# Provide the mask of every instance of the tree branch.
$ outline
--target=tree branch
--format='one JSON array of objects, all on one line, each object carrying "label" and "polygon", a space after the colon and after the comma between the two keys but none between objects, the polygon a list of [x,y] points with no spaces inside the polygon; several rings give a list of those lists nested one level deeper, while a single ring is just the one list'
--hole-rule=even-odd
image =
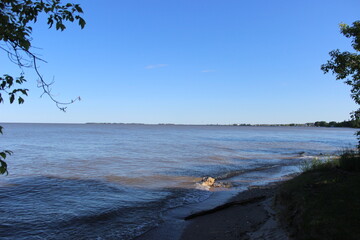
[{"label": "tree branch", "polygon": [[41,96],[42,96],[45,94],[49,96],[50,98],[56,105],[60,110],[66,112],[66,105],[68,105],[81,100],[80,96],[76,98],[71,100],[68,102],[61,102],[55,99],[51,93],[51,89],[50,87],[53,83],[54,82],[48,83],[46,83],[43,78],[38,69],[38,67],[36,61],[37,60],[36,56],[33,56],[33,67],[38,77],[39,77],[38,82],[38,87],[43,89],[43,92]]}]

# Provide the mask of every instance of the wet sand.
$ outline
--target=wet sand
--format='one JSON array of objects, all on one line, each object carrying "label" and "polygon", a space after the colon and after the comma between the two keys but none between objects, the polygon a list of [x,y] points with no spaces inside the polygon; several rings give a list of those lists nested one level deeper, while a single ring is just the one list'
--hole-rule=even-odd
[{"label": "wet sand", "polygon": [[269,186],[255,188],[238,194],[238,195],[229,201],[226,208],[207,214],[193,218],[183,232],[180,239],[185,240],[195,240],[206,239],[210,240],[225,239],[229,240],[236,239],[278,239],[276,240],[288,239],[286,232],[281,227],[276,220],[275,212],[273,208],[273,200],[277,185],[267,185]]},{"label": "wet sand", "polygon": [[269,239],[284,240],[289,239],[286,233],[277,221],[275,211],[273,208],[273,202],[275,194],[277,190],[278,184],[272,184],[260,187],[253,187],[247,191],[241,192],[239,194],[220,206],[188,215],[183,218],[173,222],[166,222],[163,227],[145,234],[138,238],[142,240],[147,239],[170,239],[174,240],[178,239],[183,240],[221,240],[225,239],[229,240],[238,239]]}]

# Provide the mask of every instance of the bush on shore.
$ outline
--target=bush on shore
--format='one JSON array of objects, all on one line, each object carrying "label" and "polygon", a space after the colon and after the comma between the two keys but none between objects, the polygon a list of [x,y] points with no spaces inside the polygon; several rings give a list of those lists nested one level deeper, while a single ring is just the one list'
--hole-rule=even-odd
[{"label": "bush on shore", "polygon": [[274,202],[278,205],[280,221],[288,228],[291,238],[296,239],[325,239],[329,240],[334,239],[350,240],[360,239],[360,170],[359,166],[360,156],[359,152],[350,150],[346,150],[338,157],[330,157],[323,159],[318,158],[304,163],[302,166],[303,173],[293,179],[286,182],[280,187]]},{"label": "bush on shore", "polygon": [[340,156],[339,160],[338,160],[340,168],[349,171],[360,171],[360,154],[359,150],[355,151],[356,150],[345,150]]},{"label": "bush on shore", "polygon": [[338,156],[331,156],[323,158],[319,158],[317,157],[310,160],[306,160],[301,163],[300,168],[303,172],[314,171],[325,170],[331,168],[338,168],[346,171],[355,172],[360,171],[360,154],[359,150],[358,150],[347,149],[342,151],[342,153]]}]

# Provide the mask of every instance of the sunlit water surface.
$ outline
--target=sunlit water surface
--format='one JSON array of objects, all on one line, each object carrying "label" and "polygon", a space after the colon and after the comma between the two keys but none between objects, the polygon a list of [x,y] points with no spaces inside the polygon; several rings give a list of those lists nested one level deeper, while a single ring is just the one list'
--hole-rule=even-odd
[{"label": "sunlit water surface", "polygon": [[199,188],[197,182],[204,176],[216,177],[226,181],[231,181],[235,189],[243,189],[248,185],[268,182],[290,173],[298,171],[300,162],[313,156],[332,154],[344,148],[354,147],[356,143],[355,129],[337,128],[289,127],[239,127],[227,126],[113,125],[87,124],[80,125],[58,124],[2,124],[4,128],[4,135],[0,137],[1,150],[8,149],[15,153],[7,160],[9,167],[9,176],[0,176],[0,239],[131,239],[161,223],[163,213],[173,208],[201,201],[210,197],[212,192]]}]

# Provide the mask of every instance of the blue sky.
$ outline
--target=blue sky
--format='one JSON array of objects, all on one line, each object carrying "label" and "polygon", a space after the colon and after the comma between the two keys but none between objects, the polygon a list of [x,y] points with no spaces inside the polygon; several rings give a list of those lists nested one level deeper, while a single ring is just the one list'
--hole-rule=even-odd
[{"label": "blue sky", "polygon": [[[61,113],[46,96],[40,98],[41,92],[36,86],[36,79],[31,69],[25,70],[29,81],[26,85],[30,90],[30,95],[22,106],[1,104],[1,122],[47,122],[70,123],[97,122],[122,122],[199,124],[264,123],[303,123],[321,120],[332,121],[341,121],[349,118],[349,113],[357,108],[349,96],[350,88],[329,74],[324,76],[319,67],[329,59],[328,52],[334,49],[351,50],[350,40],[340,35],[338,25],[342,22],[350,24],[359,19],[360,1],[296,1],[264,0],[250,1],[230,0],[226,1],[212,0],[135,0],[109,1],[80,0],[87,25],[83,31],[73,23],[63,33],[48,29],[44,21],[39,21],[34,27],[33,41],[34,51],[47,60],[48,64],[41,64],[41,71],[46,80],[54,80],[53,93],[60,101],[80,96],[83,100],[68,107],[67,113]],[[19,70],[9,62],[5,56],[0,56],[0,64],[7,73],[17,74]]]}]

